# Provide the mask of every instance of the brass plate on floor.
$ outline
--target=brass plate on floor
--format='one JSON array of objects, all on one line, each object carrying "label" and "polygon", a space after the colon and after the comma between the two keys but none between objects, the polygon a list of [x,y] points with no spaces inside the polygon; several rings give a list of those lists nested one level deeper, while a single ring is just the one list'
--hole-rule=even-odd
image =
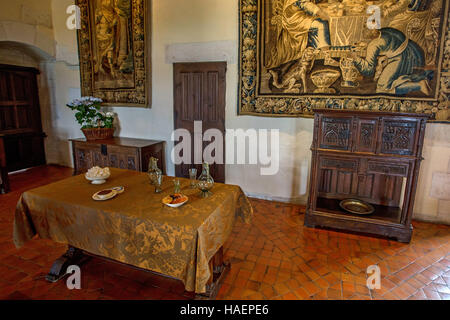
[{"label": "brass plate on floor", "polygon": [[344,199],[346,200],[342,200],[339,204],[342,209],[353,214],[363,215],[367,215],[372,214],[375,210],[373,206],[363,201],[356,199]]}]

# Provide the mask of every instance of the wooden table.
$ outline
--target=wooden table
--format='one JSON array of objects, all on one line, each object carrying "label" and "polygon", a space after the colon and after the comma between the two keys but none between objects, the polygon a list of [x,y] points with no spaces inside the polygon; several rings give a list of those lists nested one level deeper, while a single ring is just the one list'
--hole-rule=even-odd
[{"label": "wooden table", "polygon": [[[88,183],[82,175],[76,176],[42,187],[25,192],[18,203],[14,223],[14,242],[19,248],[36,235],[40,237],[69,245],[69,251],[55,262],[47,279],[55,282],[65,275],[67,266],[81,262],[86,254],[98,256],[181,280],[184,284],[187,291],[210,297],[214,297],[229,266],[223,260],[223,246],[231,233],[235,218],[239,216],[248,222],[251,218],[253,211],[247,198],[238,186],[216,184],[212,190],[213,195],[204,200],[197,189],[191,189],[189,179],[180,179],[182,193],[189,197],[189,202],[179,208],[170,208],[162,204],[162,199],[173,192],[173,178],[165,176],[162,186],[163,192],[155,195],[153,187],[149,185],[147,174],[139,172],[112,168],[110,177],[104,186],[95,186]],[[126,191],[109,201],[94,201],[91,196],[99,190],[117,186],[124,186]]]}]

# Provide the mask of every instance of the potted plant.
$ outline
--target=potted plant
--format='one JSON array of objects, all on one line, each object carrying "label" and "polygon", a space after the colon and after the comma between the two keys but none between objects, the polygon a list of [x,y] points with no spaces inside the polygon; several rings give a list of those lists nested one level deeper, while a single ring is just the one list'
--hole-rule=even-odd
[{"label": "potted plant", "polygon": [[105,139],[113,137],[114,131],[113,125],[115,116],[113,112],[102,112],[101,109],[102,100],[94,97],[83,97],[79,99],[76,99],[66,105],[70,108],[70,109],[76,111],[75,116],[77,121],[80,125],[83,132],[87,140],[92,140]]}]

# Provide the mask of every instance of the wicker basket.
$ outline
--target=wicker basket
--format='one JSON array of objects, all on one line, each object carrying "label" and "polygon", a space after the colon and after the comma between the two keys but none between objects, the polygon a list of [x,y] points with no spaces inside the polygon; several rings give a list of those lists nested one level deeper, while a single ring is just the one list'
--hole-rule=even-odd
[{"label": "wicker basket", "polygon": [[90,129],[82,129],[83,132],[85,136],[88,141],[105,139],[112,138],[114,134],[114,128],[92,128]]}]

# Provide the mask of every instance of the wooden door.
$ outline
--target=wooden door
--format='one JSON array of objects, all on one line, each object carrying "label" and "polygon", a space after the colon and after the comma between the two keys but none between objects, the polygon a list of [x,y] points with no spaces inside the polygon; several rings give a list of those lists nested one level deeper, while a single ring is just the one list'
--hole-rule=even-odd
[{"label": "wooden door", "polygon": [[[212,63],[184,63],[174,64],[174,111],[175,129],[187,129],[191,134],[192,139],[191,142],[192,147],[191,164],[186,164],[176,165],[176,176],[181,177],[189,177],[188,170],[193,167],[197,168],[200,175],[201,169],[201,164],[194,164],[194,121],[202,121],[202,134],[207,130],[213,128],[217,129],[222,132],[224,141],[225,139],[225,105],[226,83],[226,62],[214,62]],[[210,164],[210,172],[216,182],[225,182],[225,167],[223,158],[222,164]],[[212,142],[203,142],[203,150],[207,145]],[[222,145],[225,147],[225,140]],[[223,153],[225,157],[225,148]]]},{"label": "wooden door", "polygon": [[4,65],[0,65],[0,134],[4,134],[4,143],[7,168],[9,172],[45,164],[45,160],[44,141],[45,135],[42,130],[41,118],[36,77],[39,72],[36,69]]}]

